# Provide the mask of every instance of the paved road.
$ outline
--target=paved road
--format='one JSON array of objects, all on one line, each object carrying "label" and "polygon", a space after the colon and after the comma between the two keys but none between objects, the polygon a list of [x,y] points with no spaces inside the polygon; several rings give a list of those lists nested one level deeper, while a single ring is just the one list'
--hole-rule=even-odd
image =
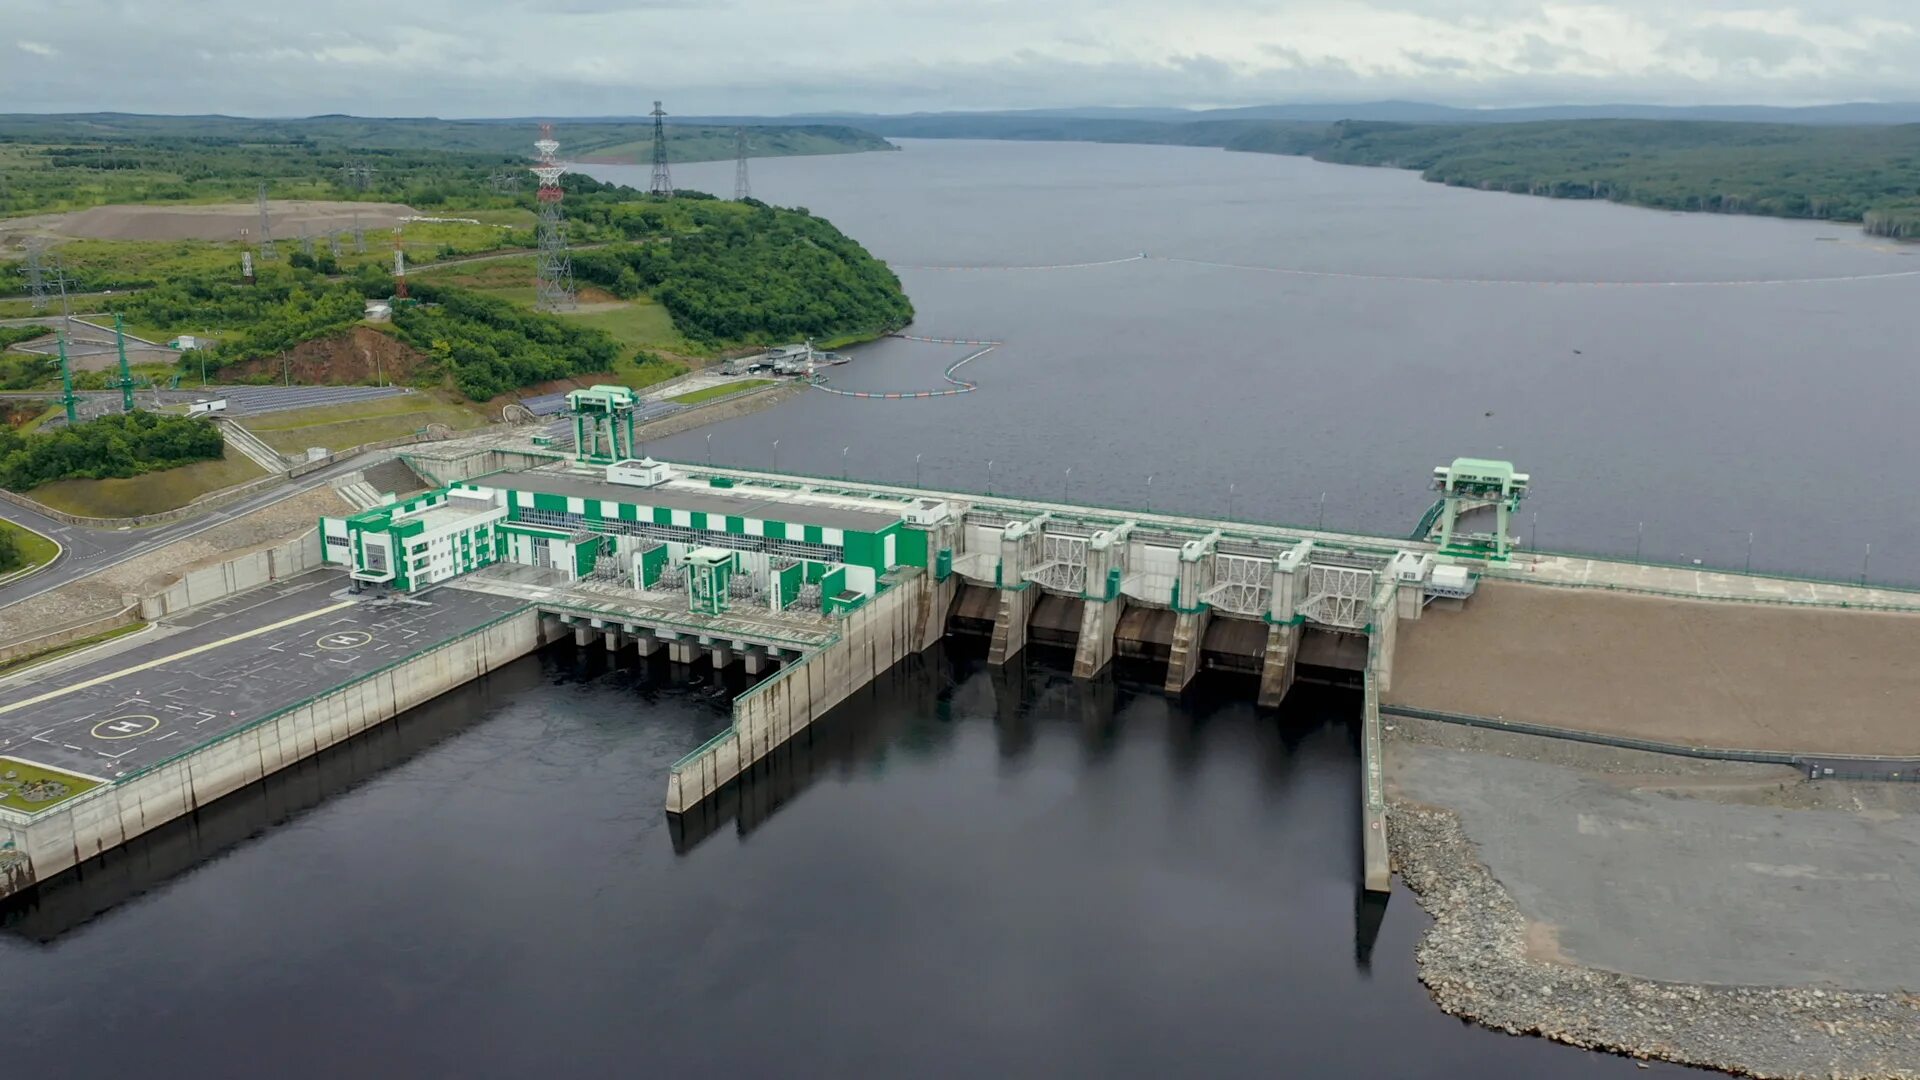
[{"label": "paved road", "polygon": [[[273,412],[336,405],[411,393],[410,388],[394,386],[214,386],[173,390],[140,389],[136,391],[137,400],[145,407],[184,404],[212,398],[225,398],[229,404],[225,414],[230,417],[259,415]],[[121,392],[114,391],[78,391],[82,420],[120,411]],[[0,397],[52,401],[60,396],[57,391],[13,391],[0,393]],[[64,417],[56,417],[46,426],[56,427],[64,423]]]},{"label": "paved road", "polygon": [[0,517],[52,537],[64,545],[64,553],[53,565],[7,586],[0,586],[0,626],[5,624],[5,607],[98,572],[172,542],[192,536],[238,517],[314,489],[348,472],[368,467],[391,456],[378,454],[350,459],[260,494],[215,510],[206,515],[167,525],[143,529],[99,530],[68,526],[8,502],[0,502]]}]

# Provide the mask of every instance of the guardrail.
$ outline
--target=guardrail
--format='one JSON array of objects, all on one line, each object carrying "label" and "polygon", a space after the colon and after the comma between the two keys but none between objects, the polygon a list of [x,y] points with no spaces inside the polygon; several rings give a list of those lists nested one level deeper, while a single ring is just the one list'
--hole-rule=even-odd
[{"label": "guardrail", "polygon": [[1813,751],[1769,751],[1746,748],[1708,747],[1608,734],[1527,722],[1407,706],[1383,705],[1380,710],[1382,714],[1643,752],[1697,759],[1786,766],[1802,768],[1812,765],[1833,769],[1832,778],[1894,779],[1920,781],[1920,767],[1890,772],[1885,769],[1845,769],[1845,765],[1872,766],[1905,766],[1919,762],[1911,756],[1836,754]]}]

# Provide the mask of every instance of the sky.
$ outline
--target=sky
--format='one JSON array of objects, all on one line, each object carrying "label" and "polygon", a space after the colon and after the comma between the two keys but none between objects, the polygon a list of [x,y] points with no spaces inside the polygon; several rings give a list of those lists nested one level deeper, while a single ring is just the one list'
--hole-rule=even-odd
[{"label": "sky", "polygon": [[612,0],[300,0],[0,0],[0,110],[198,113],[274,116],[340,113],[455,117],[637,115],[660,97],[674,114],[777,114],[832,111],[893,112],[1104,105],[1206,107],[1293,102],[1410,99],[1466,106],[1572,103],[1776,104],[1920,100],[1920,0],[1605,0],[1543,4],[1516,0]]}]

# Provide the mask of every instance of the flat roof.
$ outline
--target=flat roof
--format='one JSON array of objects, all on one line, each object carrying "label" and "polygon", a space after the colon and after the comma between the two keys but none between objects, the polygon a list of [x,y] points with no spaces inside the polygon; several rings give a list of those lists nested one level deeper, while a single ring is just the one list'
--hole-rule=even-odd
[{"label": "flat roof", "polygon": [[497,509],[490,504],[475,504],[464,501],[450,501],[436,506],[423,513],[408,516],[405,520],[422,522],[429,531],[458,523],[466,519],[485,515]]},{"label": "flat roof", "polygon": [[870,533],[878,532],[904,519],[902,514],[857,510],[809,502],[743,497],[722,493],[733,489],[691,488],[670,483],[653,487],[620,484],[540,470],[486,477],[473,483],[539,493],[622,502]]}]

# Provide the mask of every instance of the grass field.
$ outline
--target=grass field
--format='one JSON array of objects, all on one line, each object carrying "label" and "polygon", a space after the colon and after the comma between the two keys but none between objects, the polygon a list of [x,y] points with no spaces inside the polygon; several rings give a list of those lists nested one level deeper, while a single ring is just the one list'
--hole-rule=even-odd
[{"label": "grass field", "polygon": [[487,417],[475,408],[449,403],[427,394],[413,394],[330,406],[270,413],[247,422],[246,427],[279,452],[297,454],[312,446],[336,450],[412,434],[435,422],[461,431],[486,424]]},{"label": "grass field", "polygon": [[[0,806],[27,813],[34,813],[99,786],[98,782],[63,772],[31,764],[12,758],[0,758]],[[27,798],[40,785],[60,785],[64,790],[55,789],[57,794],[48,793],[51,797]]]},{"label": "grass field", "polygon": [[207,461],[123,479],[64,480],[42,485],[27,493],[30,498],[67,513],[92,517],[127,517],[160,512],[183,506],[200,496],[265,476],[265,471],[259,465],[229,446],[222,460]]},{"label": "grass field", "polygon": [[773,384],[773,379],[748,379],[708,387],[685,394],[671,397],[671,401],[685,405],[694,405]]},{"label": "grass field", "polygon": [[23,560],[20,564],[12,568],[0,567],[0,576],[7,576],[23,570],[40,567],[54,559],[59,553],[58,545],[50,539],[38,533],[9,521],[0,520],[0,532],[13,535]]},{"label": "grass field", "polygon": [[577,323],[603,330],[629,349],[661,350],[683,355],[698,355],[704,351],[687,342],[674,327],[671,316],[663,307],[649,299],[643,298],[626,302],[615,301],[619,306],[568,314],[566,318]]}]

